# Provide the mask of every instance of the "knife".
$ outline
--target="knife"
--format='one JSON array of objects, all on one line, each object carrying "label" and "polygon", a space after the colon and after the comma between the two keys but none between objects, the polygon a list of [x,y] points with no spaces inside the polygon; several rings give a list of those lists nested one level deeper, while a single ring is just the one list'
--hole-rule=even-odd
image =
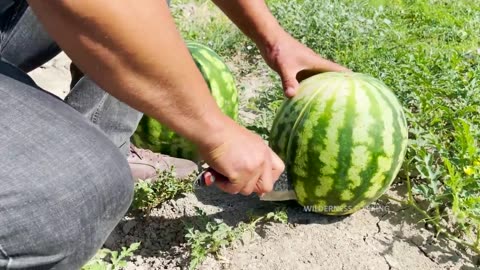
[{"label": "knife", "polygon": [[[286,172],[283,172],[279,178],[275,183],[272,191],[259,196],[260,200],[265,201],[281,201],[296,200],[297,198],[292,184],[288,180]],[[218,176],[224,176],[217,172],[213,168],[207,167],[199,174],[195,180],[195,185],[201,187],[208,187],[213,185],[219,178]]]}]

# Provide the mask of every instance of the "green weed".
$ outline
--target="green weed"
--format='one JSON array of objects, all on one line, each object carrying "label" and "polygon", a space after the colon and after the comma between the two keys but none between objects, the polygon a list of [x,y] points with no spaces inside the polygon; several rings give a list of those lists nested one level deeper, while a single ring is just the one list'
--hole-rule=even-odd
[{"label": "green weed", "polygon": [[95,257],[91,259],[88,263],[81,268],[81,270],[119,270],[126,266],[127,266],[127,261],[139,247],[141,243],[133,243],[127,248],[123,246],[121,252],[109,250],[105,248],[100,250],[96,253]]},{"label": "green weed", "polygon": [[166,201],[177,198],[183,194],[193,192],[193,188],[195,173],[184,179],[177,179],[173,167],[172,169],[159,172],[158,179],[142,180],[135,183],[134,194],[134,198],[129,212],[142,212],[147,215],[149,214],[151,210]]},{"label": "green weed", "polygon": [[187,235],[186,233],[187,244],[190,249],[190,260],[189,269],[194,269],[205,260],[208,254],[218,256],[221,249],[231,246],[236,241],[240,239],[244,233],[252,233],[260,223],[275,222],[286,223],[288,218],[286,211],[282,209],[278,209],[265,215],[258,217],[254,217],[247,223],[241,222],[236,227],[232,227],[221,221],[214,220],[210,221],[203,210],[197,208],[197,213],[200,220],[200,225],[187,224]]},{"label": "green weed", "polygon": [[280,84],[278,82],[277,85],[273,87],[275,90],[271,89],[267,89],[260,91],[258,95],[250,99],[247,104],[245,110],[253,113],[257,116],[252,123],[245,124],[246,127],[261,136],[267,141],[269,136],[271,126],[276,113],[282,104],[284,100],[283,92]]}]

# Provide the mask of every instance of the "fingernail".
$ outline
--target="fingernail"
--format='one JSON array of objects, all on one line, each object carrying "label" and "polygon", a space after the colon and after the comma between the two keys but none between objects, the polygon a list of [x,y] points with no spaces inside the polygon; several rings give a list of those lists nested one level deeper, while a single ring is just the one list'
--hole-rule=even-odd
[{"label": "fingernail", "polygon": [[286,92],[285,93],[287,97],[293,97],[294,93],[294,89],[292,88],[287,88]]}]

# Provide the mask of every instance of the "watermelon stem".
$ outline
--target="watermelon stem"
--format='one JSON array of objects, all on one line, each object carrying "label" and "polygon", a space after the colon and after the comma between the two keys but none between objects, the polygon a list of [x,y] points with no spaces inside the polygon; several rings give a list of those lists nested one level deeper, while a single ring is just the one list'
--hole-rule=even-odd
[{"label": "watermelon stem", "polygon": [[478,249],[480,249],[480,225],[478,226],[477,227],[477,238],[475,242],[475,247]]},{"label": "watermelon stem", "polygon": [[387,195],[384,195],[385,198],[389,200],[397,202],[403,205],[408,205],[408,202],[403,200],[398,199]]},{"label": "watermelon stem", "polygon": [[[414,200],[412,190],[412,186],[411,182],[410,175],[409,173],[406,174],[407,182],[408,198],[408,202],[412,203]],[[409,172],[409,164],[407,161],[406,168],[407,172]]]}]

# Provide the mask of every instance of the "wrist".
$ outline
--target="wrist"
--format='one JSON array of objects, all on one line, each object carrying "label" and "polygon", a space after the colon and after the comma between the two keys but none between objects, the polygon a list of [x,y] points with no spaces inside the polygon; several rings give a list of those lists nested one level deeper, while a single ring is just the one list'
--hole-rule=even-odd
[{"label": "wrist", "polygon": [[288,35],[283,28],[279,25],[277,21],[272,20],[269,26],[262,27],[262,30],[258,31],[254,34],[252,34],[252,40],[256,45],[259,50],[263,52],[275,47],[278,43]]},{"label": "wrist", "polygon": [[273,32],[255,42],[255,43],[261,54],[266,61],[271,67],[271,63],[274,59],[279,53],[284,43],[291,37],[282,27],[281,29]]},{"label": "wrist", "polygon": [[265,1],[259,0],[251,1],[253,0],[213,0],[218,7],[236,24],[239,29],[255,43],[260,50],[271,45],[276,43],[278,36],[284,35],[285,32],[271,12],[269,10]]},{"label": "wrist", "polygon": [[198,118],[199,125],[201,128],[194,132],[191,139],[193,143],[197,145],[201,152],[209,152],[217,148],[225,142],[230,136],[230,134],[237,124],[231,119],[218,110],[218,112],[207,112],[202,115]]}]

